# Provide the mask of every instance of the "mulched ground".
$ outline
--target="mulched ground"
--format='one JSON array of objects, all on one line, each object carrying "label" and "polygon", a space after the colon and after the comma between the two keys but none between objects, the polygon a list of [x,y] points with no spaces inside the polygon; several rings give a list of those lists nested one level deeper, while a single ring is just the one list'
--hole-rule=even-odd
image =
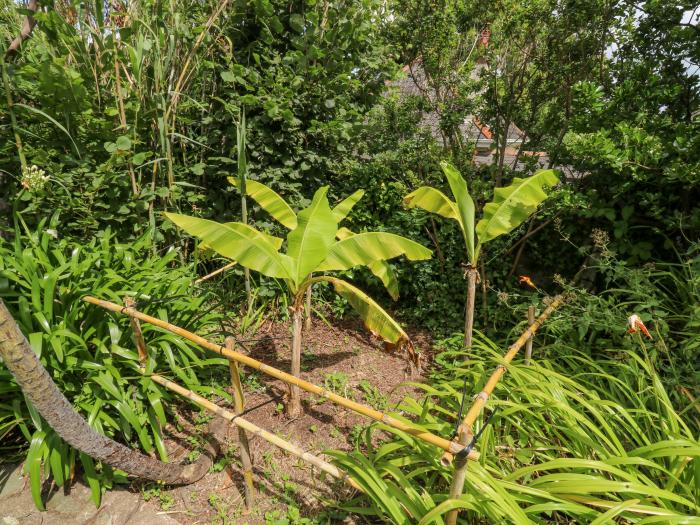
[{"label": "mulched ground", "polygon": [[[221,451],[220,457],[228,457],[231,461],[219,460],[214,471],[195,484],[167,490],[148,485],[140,487],[155,510],[187,525],[204,524],[263,524],[294,517],[297,508],[301,517],[313,517],[333,506],[333,502],[346,500],[352,496],[352,491],[304,462],[259,438],[251,438],[255,480],[258,491],[255,507],[246,513],[243,497],[244,489],[237,451],[237,430],[218,420],[209,423]],[[419,395],[406,381],[420,381],[421,377],[413,373],[404,356],[386,351],[381,343],[370,336],[358,321],[335,322],[333,327],[315,318],[311,332],[305,333],[302,351],[302,378],[379,409],[391,409],[406,395]],[[247,408],[252,410],[244,415],[246,419],[300,446],[307,451],[324,457],[322,452],[329,449],[352,450],[354,440],[371,420],[302,391],[304,414],[296,419],[289,419],[282,408],[287,389],[284,383],[254,371],[244,369]],[[290,367],[290,332],[287,324],[275,323],[266,326],[252,337],[259,340],[246,343],[250,356],[287,372]],[[183,446],[207,425],[199,413],[184,405],[179,412],[179,425],[168,429],[171,447]],[[423,334],[413,339],[423,351],[429,349],[429,339]],[[345,522],[362,522],[361,518],[347,517]]]}]

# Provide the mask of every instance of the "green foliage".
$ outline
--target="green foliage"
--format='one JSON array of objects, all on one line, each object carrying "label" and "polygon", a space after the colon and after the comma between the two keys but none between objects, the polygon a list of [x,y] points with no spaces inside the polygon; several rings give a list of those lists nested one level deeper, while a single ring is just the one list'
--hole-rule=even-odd
[{"label": "green foliage", "polygon": [[[441,466],[439,451],[407,435],[375,423],[373,429],[395,434],[389,441],[374,447],[371,432],[364,439],[369,455],[335,452],[335,458],[368,493],[347,505],[357,513],[387,518],[393,523],[443,523],[442,516],[452,508],[464,509],[466,521],[483,520],[514,523],[544,523],[565,519],[581,522],[603,521],[614,514],[632,523],[651,522],[650,515],[659,515],[664,520],[696,523],[700,502],[697,491],[697,463],[700,459],[697,426],[674,410],[658,376],[658,365],[643,347],[612,349],[610,357],[593,359],[583,353],[557,344],[546,349],[557,358],[537,360],[532,366],[512,365],[490,403],[501,408],[477,444],[482,459],[469,463],[465,495],[453,501],[447,498],[452,469]],[[439,435],[449,436],[459,408],[461,383],[466,379],[476,393],[500,358],[501,350],[486,338],[478,338],[474,350],[465,357],[460,335],[441,343],[447,350],[436,357],[439,366],[429,385],[417,384],[427,395],[421,400],[406,397],[398,409]]]},{"label": "green foliage", "polygon": [[[512,184],[505,188],[495,188],[493,201],[484,205],[483,218],[475,225],[475,206],[464,179],[454,167],[445,161],[440,164],[456,201],[451,201],[440,191],[430,187],[422,187],[404,197],[404,203],[408,208],[418,207],[457,221],[463,234],[470,263],[475,267],[482,245],[502,235],[509,233],[532,215],[547,197],[543,187],[556,185],[560,181],[553,170],[541,170],[526,179],[515,178]],[[475,244],[475,233],[478,240]]]},{"label": "green foliage", "polygon": [[[66,233],[87,237],[109,225],[123,237],[141,235],[147,227],[158,228],[157,242],[172,233],[156,224],[154,211],[165,207],[188,211],[195,207],[228,219],[239,216],[239,203],[226,184],[225,176],[236,172],[236,126],[244,109],[247,123],[247,163],[250,171],[303,204],[302,187],[319,185],[353,149],[348,146],[363,126],[368,111],[383,92],[384,82],[396,69],[383,32],[376,29],[383,24],[380,1],[299,4],[292,7],[278,0],[251,2],[238,0],[223,10],[220,3],[188,1],[165,5],[149,0],[135,4],[119,15],[119,7],[96,11],[46,3],[36,18],[40,21],[13,64],[8,64],[8,76],[27,162],[44,170],[53,178],[45,191],[19,196],[21,173],[11,128],[8,124],[5,97],[0,97],[1,132],[0,151],[0,200],[25,210],[30,226],[42,219],[43,210],[63,207]],[[9,43],[22,23],[14,3],[3,4],[3,39]]]},{"label": "green foliage", "polygon": [[295,305],[299,305],[302,297],[307,288],[316,282],[326,281],[332,283],[336,292],[346,298],[372,332],[392,344],[407,342],[408,336],[383,308],[359,289],[338,278],[329,276],[311,277],[314,272],[341,271],[358,266],[370,266],[382,277],[382,281],[392,290],[394,282],[384,268],[378,267],[377,263],[403,255],[412,260],[428,259],[432,252],[417,243],[401,236],[383,232],[371,232],[356,234],[339,233],[336,216],[343,218],[362,195],[359,191],[338,204],[336,214],[328,203],[326,186],[317,190],[309,206],[295,215],[290,216],[291,209],[276,193],[261,185],[251,185],[250,196],[260,200],[262,206],[296,227],[287,234],[287,254],[278,253],[279,247],[268,241],[269,236],[241,223],[222,224],[194,217],[169,213],[165,216],[189,233],[199,238],[208,246],[222,255],[238,261],[242,265],[269,277],[280,278],[286,282]]},{"label": "green foliage", "polygon": [[[61,233],[57,214],[48,222],[42,222],[36,232],[16,231],[14,241],[0,241],[0,295],[59,389],[96,430],[135,448],[167,458],[162,429],[167,422],[166,405],[171,397],[138,373],[138,356],[127,319],[95,308],[82,301],[80,297],[90,294],[118,302],[128,295],[136,297],[144,311],[182,326],[195,327],[199,331],[215,328],[219,318],[210,294],[192,294],[190,268],[171,269],[178,253],[173,250],[157,256],[149,255],[152,238],[146,236],[129,245],[118,243],[110,231],[84,245],[55,238]],[[8,371],[0,366],[0,429],[4,437],[3,442],[18,447],[22,439],[29,443],[27,467],[35,502],[41,509],[41,471],[61,486],[79,458],[97,505],[104,487],[110,486],[115,473],[71,449],[45,423],[23,396]],[[188,343],[175,336],[144,324],[143,332],[151,354],[148,370],[171,374],[199,393],[226,395],[222,389],[200,383],[197,373],[212,364],[221,364],[224,360],[202,358]],[[167,308],[149,300],[170,297]]]}]

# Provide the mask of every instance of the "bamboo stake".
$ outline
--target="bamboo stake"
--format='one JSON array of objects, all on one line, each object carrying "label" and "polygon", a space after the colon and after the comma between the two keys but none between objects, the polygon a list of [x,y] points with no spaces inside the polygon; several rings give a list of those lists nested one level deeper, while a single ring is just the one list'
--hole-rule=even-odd
[{"label": "bamboo stake", "polygon": [[[144,368],[148,359],[147,349],[141,328],[139,320],[132,317],[130,321],[134,335],[139,357],[140,365]],[[134,304],[134,299],[130,296],[124,296],[124,303],[126,307],[133,308]]]},{"label": "bamboo stake", "polygon": [[[532,334],[527,340],[525,353],[524,364],[527,366],[529,366],[531,359],[532,354],[533,340],[534,336]],[[528,323],[529,326],[532,326],[535,320],[535,309],[534,305],[529,305],[527,313]]]},{"label": "bamboo stake", "polygon": [[[238,425],[238,432],[240,447],[241,462],[243,466],[245,485],[245,496],[246,506],[249,511],[253,508],[255,496],[255,489],[253,481],[252,458],[249,446],[248,438],[244,428]],[[235,414],[239,416],[244,412],[244,398],[243,391],[240,379],[238,363],[229,359],[229,368],[233,390],[233,395]],[[225,343],[228,350],[234,350],[235,338],[230,336],[226,338]]]},{"label": "bamboo stake", "polygon": [[[472,405],[460,425],[459,434],[465,434],[472,435],[473,424],[488,400],[495,387],[506,371],[506,365],[510,363],[518,352],[534,334],[544,322],[564,301],[564,296],[558,295],[552,301],[539,318],[526,330],[520,336],[509,348],[503,358],[504,364],[499,365],[487,381],[483,389],[476,397]],[[455,465],[455,472],[450,491],[451,497],[459,497],[463,492],[464,483],[466,478],[466,461],[459,460]],[[446,525],[455,525],[459,511],[456,509],[449,512],[446,521]],[[450,451],[444,453],[441,459],[442,466],[447,466],[452,463],[454,456]]]},{"label": "bamboo stake", "polygon": [[189,390],[157,374],[148,375],[152,380],[166,388],[183,396],[203,408],[224,418],[244,430],[300,458],[332,476],[345,482],[356,489],[362,491],[362,488],[358,485],[346,474],[333,465],[312,454],[305,451],[296,445],[285,440],[226,409],[217,405]]},{"label": "bamboo stake", "polygon": [[[84,296],[83,300],[111,311],[134,317],[169,331],[193,342],[202,347],[275,378],[298,387],[306,391],[319,396],[353,411],[411,435],[455,455],[464,448],[458,444],[376,410],[336,394],[314,384],[270,366],[239,352],[228,350],[222,346],[213,343],[193,333],[164,321],[130,308],[89,296]],[[480,454],[476,451],[471,451],[468,460],[479,460]]]}]

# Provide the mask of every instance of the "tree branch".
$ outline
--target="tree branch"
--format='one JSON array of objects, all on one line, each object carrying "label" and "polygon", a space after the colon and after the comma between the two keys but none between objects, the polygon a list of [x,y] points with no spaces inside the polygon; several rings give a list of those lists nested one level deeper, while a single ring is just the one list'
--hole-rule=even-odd
[{"label": "tree branch", "polygon": [[39,7],[39,0],[29,0],[26,9],[30,11],[24,19],[20,33],[11,43],[5,53],[5,59],[12,59],[17,55],[24,41],[30,37],[36,23],[33,14],[36,13]]}]

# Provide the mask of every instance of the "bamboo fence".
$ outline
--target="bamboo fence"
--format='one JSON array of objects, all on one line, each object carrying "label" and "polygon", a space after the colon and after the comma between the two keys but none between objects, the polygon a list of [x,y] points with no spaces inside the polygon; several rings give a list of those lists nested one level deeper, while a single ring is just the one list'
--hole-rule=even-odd
[{"label": "bamboo fence", "polygon": [[[452,457],[465,448],[460,444],[444,438],[367,406],[338,395],[319,386],[265,364],[244,354],[232,350],[228,350],[224,346],[212,343],[204,338],[182,328],[143,313],[131,307],[119,305],[90,296],[85,296],[82,300],[106,309],[132,317],[167,330],[195,343],[200,346],[246,366],[250,367],[289,384],[297,386],[301,389],[324,398],[330,401],[369,418],[406,433],[440,448]],[[480,456],[477,451],[471,450],[465,459],[477,461]]]},{"label": "bamboo fence", "polygon": [[333,465],[305,451],[298,446],[281,438],[274,434],[261,428],[231,411],[219,406],[203,397],[157,374],[146,375],[155,382],[193,402],[203,408],[224,418],[237,426],[241,429],[254,435],[298,457],[334,477],[343,481],[355,489],[362,491],[361,487],[346,474]]}]

